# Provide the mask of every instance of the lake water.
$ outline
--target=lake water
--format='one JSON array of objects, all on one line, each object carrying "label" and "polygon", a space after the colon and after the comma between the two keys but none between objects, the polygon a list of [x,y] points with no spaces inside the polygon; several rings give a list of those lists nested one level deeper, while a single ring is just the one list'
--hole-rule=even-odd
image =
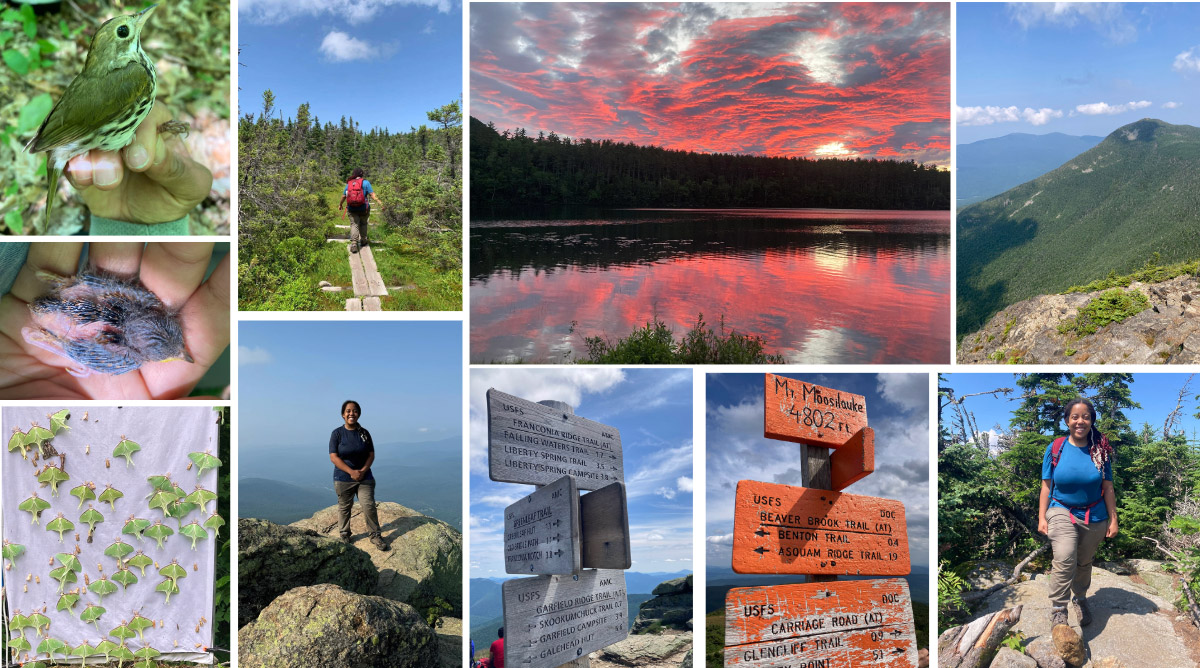
[{"label": "lake water", "polygon": [[610,210],[595,218],[471,221],[470,266],[471,362],[514,362],[557,363],[585,357],[584,336],[622,337],[656,317],[672,327],[678,340],[702,312],[707,322],[763,337],[769,352],[783,354],[791,363],[950,363],[950,213],[946,211],[790,210]]}]

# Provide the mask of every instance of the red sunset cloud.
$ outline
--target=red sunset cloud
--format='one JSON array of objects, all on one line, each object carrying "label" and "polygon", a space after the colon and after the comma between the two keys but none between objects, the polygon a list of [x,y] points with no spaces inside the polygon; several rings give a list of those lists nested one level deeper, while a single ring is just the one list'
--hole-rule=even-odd
[{"label": "red sunset cloud", "polygon": [[681,150],[780,156],[840,156],[912,160],[943,165],[950,163],[949,4],[788,4],[476,3],[471,6],[471,115],[502,130],[520,128],[575,138],[608,139]]}]

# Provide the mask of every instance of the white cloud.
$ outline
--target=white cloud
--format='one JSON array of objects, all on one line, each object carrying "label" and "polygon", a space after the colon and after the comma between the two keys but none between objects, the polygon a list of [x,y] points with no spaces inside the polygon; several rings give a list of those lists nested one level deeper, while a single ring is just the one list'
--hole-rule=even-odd
[{"label": "white cloud", "polygon": [[430,19],[422,30],[422,34],[432,34],[434,31],[434,23],[432,19]]},{"label": "white cloud", "polygon": [[706,541],[707,543],[715,545],[732,545],[733,536],[731,532],[730,534],[707,536]]},{"label": "white cloud", "polygon": [[1172,66],[1173,70],[1183,73],[1200,73],[1200,45],[1189,49],[1177,55]]},{"label": "white cloud", "polygon": [[239,345],[238,349],[239,357],[239,365],[264,364],[272,362],[273,358],[269,351],[264,348],[244,346]]},{"label": "white cloud", "polygon": [[1168,109],[1173,109],[1181,107],[1182,103],[1172,101],[1168,101],[1162,105],[1163,108]]},{"label": "white cloud", "polygon": [[1123,4],[1118,2],[1038,2],[1036,3],[1009,3],[1008,8],[1011,17],[1026,30],[1042,25],[1071,28],[1081,24],[1089,24],[1099,33],[1115,44],[1136,41],[1138,29],[1133,19],[1126,14]]},{"label": "white cloud", "polygon": [[316,16],[327,14],[343,19],[353,25],[362,24],[372,19],[382,10],[389,7],[411,5],[433,7],[442,13],[448,13],[451,8],[451,0],[239,0],[239,12],[252,22],[269,24],[284,22],[300,16]]},{"label": "white cloud", "polygon": [[928,374],[900,374],[878,374],[878,387],[882,396],[890,402],[908,411],[917,410],[928,410],[929,388]]},{"label": "white cloud", "polygon": [[689,493],[693,492],[694,486],[692,478],[685,476],[680,476],[677,480],[677,486],[680,491]]},{"label": "white cloud", "polygon": [[1054,118],[1061,118],[1064,113],[1060,110],[1045,108],[1038,109],[1028,108],[1021,109],[1015,106],[1002,107],[990,106],[960,107],[956,105],[955,110],[958,125],[974,126],[990,125],[996,123],[1025,121],[1036,126],[1044,125]]},{"label": "white cloud", "polygon": [[478,502],[487,505],[506,507],[515,503],[523,497],[517,494],[507,495],[493,494],[484,496],[478,499]]},{"label": "white cloud", "polygon": [[1101,102],[1077,105],[1075,108],[1077,112],[1087,115],[1101,115],[1099,114],[1111,115],[1144,108],[1153,105],[1150,101],[1132,101],[1125,104],[1111,105]]},{"label": "white cloud", "polygon": [[661,487],[655,490],[655,494],[662,496],[668,500],[673,499],[676,495],[676,490],[672,488],[665,487]]},{"label": "white cloud", "polygon": [[336,62],[343,62],[355,60],[366,60],[376,56],[377,50],[366,42],[353,37],[346,33],[334,30],[326,35],[320,47],[320,51],[329,59]]}]

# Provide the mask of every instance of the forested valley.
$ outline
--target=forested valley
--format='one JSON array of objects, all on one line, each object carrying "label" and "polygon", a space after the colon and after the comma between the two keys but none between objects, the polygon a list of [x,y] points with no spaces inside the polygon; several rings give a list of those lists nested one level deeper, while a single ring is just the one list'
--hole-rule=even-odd
[{"label": "forested valley", "polygon": [[345,244],[326,242],[327,238],[348,235],[339,202],[353,169],[361,167],[383,207],[372,206],[370,219],[371,250],[389,294],[382,299],[383,310],[460,310],[462,306],[462,118],[460,104],[457,100],[427,113],[430,123],[401,133],[375,127],[365,133],[353,119],[344,116],[336,123],[313,116],[307,103],[299,105],[294,117],[283,120],[270,89],[264,93],[261,113],[243,115],[239,122],[239,307],[244,310],[343,310],[348,292],[322,292],[320,281],[343,287],[352,283]]},{"label": "forested valley", "polygon": [[503,216],[545,206],[726,208],[736,207],[946,210],[950,208],[950,173],[935,166],[906,161],[862,159],[813,159],[698,153],[603,140],[563,138],[553,133],[529,137],[524,129],[497,131],[495,127],[471,117],[471,205],[474,218]]},{"label": "forested valley", "polygon": [[[1090,398],[1100,417],[1096,425],[1113,447],[1113,476],[1120,530],[1115,538],[1102,541],[1095,559],[1106,562],[1141,558],[1163,560],[1182,577],[1193,599],[1200,597],[1200,442],[1181,428],[1181,418],[1197,410],[1190,377],[1181,375],[1176,405],[1158,405],[1151,412],[1156,422],[1134,426],[1125,411],[1142,406],[1134,400],[1135,375],[1126,373],[1015,374],[1015,387],[998,387],[990,391],[963,394],[955,390],[954,376],[939,376],[938,498],[939,631],[970,619],[969,608],[982,602],[981,592],[969,590],[966,573],[983,560],[1001,560],[1013,567],[1025,561],[1025,574],[1048,571],[1051,558],[1047,540],[1037,530],[1043,456],[1054,437],[1065,435],[1063,408],[1076,395]],[[980,395],[1015,396],[1015,409],[1008,425],[979,425],[970,406]],[[1185,595],[1176,604],[1186,608]]]}]

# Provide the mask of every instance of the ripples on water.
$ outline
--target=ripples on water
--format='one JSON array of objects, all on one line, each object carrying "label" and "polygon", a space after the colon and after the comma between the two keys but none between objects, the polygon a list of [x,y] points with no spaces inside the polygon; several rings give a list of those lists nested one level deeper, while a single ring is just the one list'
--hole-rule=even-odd
[{"label": "ripples on water", "polygon": [[795,363],[940,363],[949,362],[949,212],[798,210],[763,210],[677,211],[625,210],[603,219],[515,220],[471,223],[471,360],[478,362],[518,361],[561,362],[582,355],[584,336],[619,337],[657,316],[681,335],[701,313],[715,326],[723,316],[727,329],[764,336],[769,352],[781,353]]}]

